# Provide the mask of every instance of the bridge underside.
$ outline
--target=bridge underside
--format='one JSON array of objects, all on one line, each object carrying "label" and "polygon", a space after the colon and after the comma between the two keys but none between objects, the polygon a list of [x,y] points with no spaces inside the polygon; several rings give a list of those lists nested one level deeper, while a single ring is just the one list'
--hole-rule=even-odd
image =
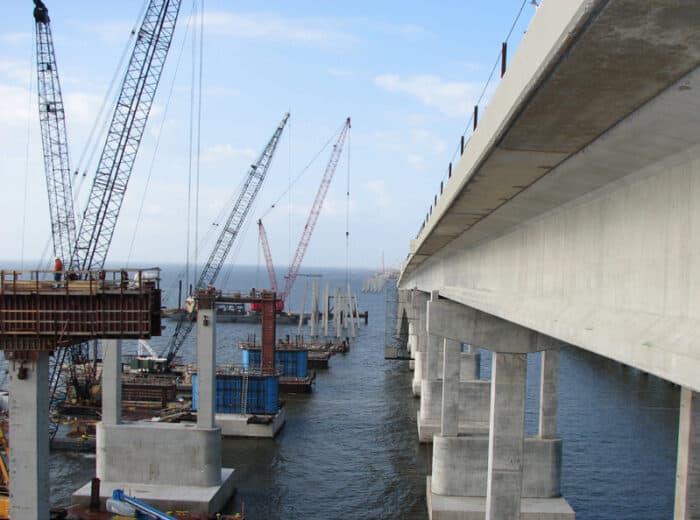
[{"label": "bridge underside", "polygon": [[413,244],[401,276],[400,287],[432,291],[453,300],[655,374],[699,391],[700,353],[695,341],[700,330],[700,262],[698,258],[700,217],[700,35],[688,21],[700,15],[697,3],[655,0],[642,9],[637,1],[620,0],[607,2],[546,3],[542,5],[497,92],[427,224]]}]

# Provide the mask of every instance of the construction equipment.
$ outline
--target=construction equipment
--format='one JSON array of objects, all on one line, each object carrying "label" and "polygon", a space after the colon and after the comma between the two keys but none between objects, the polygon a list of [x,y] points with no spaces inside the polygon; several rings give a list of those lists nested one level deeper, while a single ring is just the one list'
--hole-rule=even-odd
[{"label": "construction equipment", "polygon": [[[48,11],[42,0],[35,0],[34,15],[36,26],[39,109],[54,247],[57,257],[70,259],[69,269],[76,271],[103,268],[129,179],[172,38],[182,0],[150,0],[145,12],[122,84],[79,230],[76,235],[69,170],[65,119],[50,29]],[[59,383],[64,360],[68,356],[70,371],[69,380],[79,399],[91,399],[91,388],[97,380],[96,357],[91,370],[87,370],[90,357],[87,345],[83,344],[60,350],[55,360],[51,380],[51,408],[56,409]],[[82,364],[86,369],[79,375],[75,369]]]},{"label": "construction equipment", "polygon": [[[240,231],[265,178],[290,113],[286,113],[258,159],[248,170],[247,177],[225,223],[220,226],[221,231],[214,247],[198,279],[195,289],[204,289],[213,285],[236,238]],[[179,319],[174,332],[166,348],[161,356],[166,358],[166,367],[172,363],[194,325],[190,317],[182,315]]]},{"label": "construction equipment", "polygon": [[103,268],[112,238],[134,163],[173,35],[180,7],[181,0],[150,0],[144,16],[122,84],[86,207],[84,211],[70,265],[70,269],[83,270]]},{"label": "construction equipment", "polygon": [[75,221],[64,108],[53,43],[48,10],[42,0],[34,0],[35,7],[33,13],[35,20],[38,103],[47,192],[49,201],[54,256],[66,260],[71,257],[76,234]]},{"label": "construction equipment", "polygon": [[1,479],[0,488],[0,520],[9,520],[10,500],[9,496],[10,480],[8,468],[10,455],[8,438],[6,434],[7,422],[7,417],[3,416],[0,420],[0,475]]},{"label": "construction equipment", "polygon": [[[261,219],[259,219],[258,222],[259,236],[265,258],[268,275],[270,282],[270,289],[277,294],[279,292],[278,288],[277,281],[271,254],[269,243],[265,229]],[[276,301],[276,312],[281,313],[284,309],[284,301],[281,299]],[[259,304],[251,304],[251,310],[259,312],[260,308]]]},{"label": "construction equipment", "polygon": [[[351,119],[348,117],[333,147],[329,161],[327,165],[300,239],[292,262],[285,277],[285,285],[279,297],[280,302],[278,310],[282,312],[287,297],[290,293],[298,275],[301,264],[312,235],[340,157],[346,136],[351,126]],[[266,261],[267,269],[272,289],[276,291],[277,285],[272,259],[266,233],[261,220],[258,221],[261,242]]]}]

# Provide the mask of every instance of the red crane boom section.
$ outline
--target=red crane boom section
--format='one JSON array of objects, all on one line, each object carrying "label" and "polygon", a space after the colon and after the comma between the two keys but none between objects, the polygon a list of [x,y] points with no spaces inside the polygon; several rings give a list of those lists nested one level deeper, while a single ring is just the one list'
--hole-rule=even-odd
[{"label": "red crane boom section", "polygon": [[346,136],[351,126],[351,120],[349,116],[334,146],[323,177],[310,212],[292,262],[286,277],[284,288],[280,296],[280,300],[284,302],[289,294],[294,284],[311,237],[332,179],[339,161]]}]

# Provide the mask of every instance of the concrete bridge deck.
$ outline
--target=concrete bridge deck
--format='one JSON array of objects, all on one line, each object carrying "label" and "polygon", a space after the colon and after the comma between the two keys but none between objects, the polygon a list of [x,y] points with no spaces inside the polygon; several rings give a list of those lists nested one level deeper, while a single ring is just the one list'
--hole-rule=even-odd
[{"label": "concrete bridge deck", "polygon": [[700,391],[700,350],[693,347],[700,324],[700,293],[694,289],[700,279],[697,257],[698,201],[698,147],[700,140],[700,36],[695,21],[700,20],[700,4],[690,1],[656,0],[642,4],[633,0],[543,2],[495,94],[420,235],[413,241],[399,281],[400,287],[440,291],[440,295],[526,326]]},{"label": "concrete bridge deck", "polygon": [[[417,425],[421,442],[433,442],[433,474],[426,487],[431,519],[459,519],[574,518],[558,491],[561,439],[557,439],[558,345],[566,342],[682,385],[674,519],[700,518],[700,351],[696,339],[700,331],[700,49],[700,3],[690,0],[544,0],[455,168],[411,245],[397,285],[404,296],[398,319],[409,322],[408,346],[414,367],[413,394],[422,398]],[[493,351],[490,402],[475,398],[483,381],[463,381],[459,373],[460,342]],[[524,439],[526,356],[542,350],[538,435]],[[489,417],[488,434],[464,428],[465,415]],[[539,504],[536,511],[525,510],[532,498]]]}]

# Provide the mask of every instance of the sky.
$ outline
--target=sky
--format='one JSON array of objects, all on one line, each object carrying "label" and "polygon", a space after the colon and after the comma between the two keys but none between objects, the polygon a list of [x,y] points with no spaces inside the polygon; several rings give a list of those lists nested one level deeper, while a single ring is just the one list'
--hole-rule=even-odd
[{"label": "sky", "polygon": [[[471,115],[524,0],[396,1],[319,2],[310,0],[268,1],[183,0],[175,35],[131,178],[108,256],[108,263],[137,267],[189,261],[200,266],[208,258],[218,232],[217,216],[229,214],[232,198],[287,110],[291,114],[268,175],[229,260],[238,265],[261,265],[265,261],[258,244],[257,219],[263,217],[276,269],[283,272],[292,258],[330,156],[330,146],[347,117],[352,117],[351,129],[303,263],[304,267],[363,267],[400,267],[456,152]],[[5,268],[35,268],[37,260],[51,258],[50,227],[37,107],[32,4],[30,0],[6,2],[0,20],[0,176],[2,183],[0,258]],[[99,111],[105,100],[132,28],[139,23],[144,1],[97,2],[47,0],[66,114],[71,168],[81,168],[73,187],[81,216],[103,141],[87,146]],[[192,99],[197,108],[200,55],[202,76],[198,171],[191,167]],[[510,59],[537,8],[527,0],[509,39]],[[203,6],[203,46],[192,47]],[[498,70],[479,107],[486,111],[490,94],[497,85]]]}]

